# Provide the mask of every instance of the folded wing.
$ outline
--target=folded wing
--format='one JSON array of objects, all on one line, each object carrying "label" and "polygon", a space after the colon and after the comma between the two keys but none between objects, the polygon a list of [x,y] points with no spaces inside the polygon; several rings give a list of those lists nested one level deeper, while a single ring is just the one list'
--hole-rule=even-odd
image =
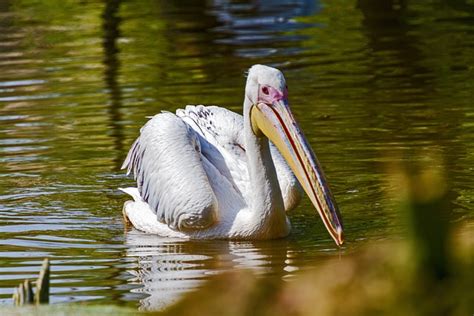
[{"label": "folded wing", "polygon": [[139,136],[133,145],[122,167],[128,169],[128,173],[133,172],[141,196],[157,214],[157,219],[176,230],[203,229],[211,226],[216,222],[218,209],[217,201],[201,161],[200,143],[196,132],[180,118],[171,113],[160,113],[148,121],[142,128]]}]

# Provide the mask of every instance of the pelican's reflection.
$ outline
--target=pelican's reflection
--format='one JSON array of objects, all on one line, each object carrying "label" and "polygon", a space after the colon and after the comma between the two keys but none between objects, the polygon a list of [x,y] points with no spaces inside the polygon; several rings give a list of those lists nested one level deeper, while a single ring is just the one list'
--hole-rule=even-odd
[{"label": "pelican's reflection", "polygon": [[129,280],[130,283],[141,284],[140,288],[133,289],[132,292],[146,295],[140,302],[140,310],[160,310],[175,302],[185,293],[197,288],[212,275],[233,269],[250,269],[259,274],[270,274],[274,277],[284,278],[298,269],[292,266],[289,257],[289,240],[276,240],[265,242],[239,242],[215,240],[205,241],[188,241],[180,239],[173,239],[142,233],[136,230],[132,230],[126,234],[127,256],[136,258],[136,266],[129,271],[134,277]]}]

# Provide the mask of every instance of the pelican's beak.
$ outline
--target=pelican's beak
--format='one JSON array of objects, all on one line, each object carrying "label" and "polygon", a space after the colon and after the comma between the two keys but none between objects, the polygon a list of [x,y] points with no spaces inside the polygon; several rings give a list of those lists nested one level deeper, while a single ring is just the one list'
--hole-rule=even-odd
[{"label": "pelican's beak", "polygon": [[260,103],[253,106],[250,112],[252,128],[256,134],[262,133],[270,139],[277,147],[287,162],[317,210],[326,228],[338,246],[342,245],[344,240],[342,220],[335,201],[330,190],[321,167],[315,155],[307,141],[303,133],[291,113],[287,99],[284,98],[270,105],[265,103]]}]

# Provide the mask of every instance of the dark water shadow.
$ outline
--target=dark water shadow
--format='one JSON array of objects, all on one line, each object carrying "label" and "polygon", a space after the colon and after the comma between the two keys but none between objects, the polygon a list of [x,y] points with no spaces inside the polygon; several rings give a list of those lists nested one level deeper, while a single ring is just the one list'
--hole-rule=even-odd
[{"label": "dark water shadow", "polygon": [[117,44],[118,39],[120,36],[120,31],[119,27],[122,19],[118,16],[121,0],[106,0],[104,10],[102,15],[103,41],[104,59],[103,57],[104,71],[104,77],[105,85],[109,94],[110,98],[108,106],[108,111],[110,118],[110,125],[111,135],[114,139],[114,147],[117,154],[114,160],[114,165],[115,169],[120,169],[124,158],[123,154],[124,150],[124,146],[123,141],[124,135],[121,123],[122,121],[122,115],[120,111],[122,106],[122,93],[118,79],[120,67],[119,53],[120,51]]}]

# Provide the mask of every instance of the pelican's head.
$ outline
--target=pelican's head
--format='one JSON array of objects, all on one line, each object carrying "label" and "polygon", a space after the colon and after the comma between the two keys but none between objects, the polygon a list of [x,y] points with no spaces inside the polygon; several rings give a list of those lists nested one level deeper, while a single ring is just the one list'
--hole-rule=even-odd
[{"label": "pelican's head", "polygon": [[343,231],[342,220],[335,201],[330,190],[321,167],[316,157],[299,126],[295,120],[289,106],[287,86],[282,72],[277,69],[262,65],[254,65],[249,70],[246,88],[246,101],[244,107],[245,114],[249,115],[252,129],[256,136],[265,136],[275,144],[287,162],[317,210],[325,226],[337,245],[343,245]]}]

